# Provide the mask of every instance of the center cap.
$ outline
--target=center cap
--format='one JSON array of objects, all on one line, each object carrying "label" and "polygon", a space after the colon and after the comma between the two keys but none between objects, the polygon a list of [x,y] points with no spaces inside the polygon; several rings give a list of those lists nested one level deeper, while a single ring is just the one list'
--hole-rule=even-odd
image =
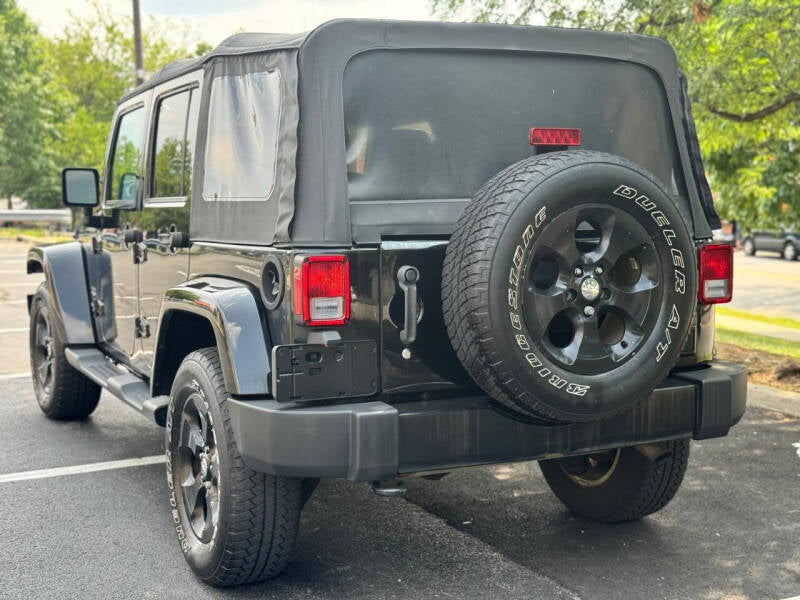
[{"label": "center cap", "polygon": [[593,277],[588,277],[582,281],[580,288],[581,294],[586,301],[591,302],[597,299],[600,294],[601,289],[599,281]]}]

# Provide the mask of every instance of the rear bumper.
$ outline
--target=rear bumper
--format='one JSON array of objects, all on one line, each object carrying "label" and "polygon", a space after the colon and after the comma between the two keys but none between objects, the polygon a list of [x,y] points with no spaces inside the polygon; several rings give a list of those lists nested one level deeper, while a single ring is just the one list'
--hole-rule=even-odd
[{"label": "rear bumper", "polygon": [[540,425],[521,421],[495,407],[485,395],[429,401],[422,400],[393,405],[378,401],[314,407],[289,407],[274,400],[230,400],[228,404],[238,448],[248,467],[271,474],[304,477],[334,477],[360,481],[382,480],[409,473],[431,471],[491,463],[522,461],[680,438],[704,439],[724,436],[740,419],[745,411],[747,374],[745,366],[716,360],[706,369],[673,373],[650,396],[629,411],[600,421],[563,425]]}]

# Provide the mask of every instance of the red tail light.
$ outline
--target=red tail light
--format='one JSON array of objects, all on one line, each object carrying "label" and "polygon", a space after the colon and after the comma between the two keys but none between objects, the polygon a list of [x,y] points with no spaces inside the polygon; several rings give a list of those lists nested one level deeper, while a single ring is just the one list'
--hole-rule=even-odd
[{"label": "red tail light", "polygon": [[530,129],[529,136],[529,141],[530,145],[539,146],[579,146],[581,143],[581,130],[576,128],[545,128],[535,127]]},{"label": "red tail light", "polygon": [[698,293],[698,299],[701,304],[729,303],[732,297],[733,281],[733,248],[725,244],[701,246],[698,251],[699,282]]},{"label": "red tail light", "polygon": [[309,326],[322,326],[343,325],[350,317],[350,288],[349,265],[346,257],[341,255],[321,255],[301,258],[300,264],[295,263],[294,274],[294,311],[296,315],[301,316],[304,323]]}]

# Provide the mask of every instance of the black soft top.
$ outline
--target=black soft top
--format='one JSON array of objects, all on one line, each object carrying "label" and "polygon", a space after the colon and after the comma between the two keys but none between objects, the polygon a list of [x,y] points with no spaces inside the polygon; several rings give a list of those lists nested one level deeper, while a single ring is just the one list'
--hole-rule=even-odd
[{"label": "black soft top", "polygon": [[299,48],[309,32],[297,34],[271,33],[242,33],[229,36],[211,52],[201,57],[177,59],[167,64],[140,85],[128,90],[120,100],[122,102],[160,84],[201,68],[204,63],[218,56],[230,56],[271,51],[283,49],[294,49]]},{"label": "black soft top", "polygon": [[[695,168],[683,131],[688,107],[682,95],[677,60],[673,49],[664,41],[650,36],[561,28],[481,24],[341,19],[324,23],[310,32],[299,34],[244,33],[229,37],[205,57],[175,61],[126,94],[123,101],[180,75],[203,69],[204,78],[196,156],[204,156],[209,93],[214,79],[225,75],[278,70],[281,74],[282,97],[275,187],[266,202],[191,202],[193,238],[244,243],[337,246],[376,241],[383,235],[421,234],[448,235],[452,230],[457,212],[469,199],[455,199],[451,211],[431,214],[420,211],[409,212],[412,220],[399,226],[380,207],[366,208],[371,214],[352,214],[347,189],[342,83],[346,66],[355,55],[378,50],[420,50],[504,52],[569,57],[594,57],[643,65],[652,71],[663,85],[672,132],[687,188],[684,201],[691,212],[696,237],[711,235],[694,175]],[[196,161],[192,189],[202,190],[204,162]]]},{"label": "black soft top", "polygon": [[209,53],[201,57],[178,59],[167,64],[143,83],[127,91],[120,101],[124,101],[157,85],[198,69],[205,63],[216,57],[242,55],[301,48],[311,39],[320,35],[327,45],[339,38],[342,42],[337,48],[350,47],[361,39],[364,51],[373,45],[378,33],[385,47],[412,45],[425,48],[444,47],[508,50],[537,50],[542,44],[521,42],[526,37],[543,38],[553,52],[607,55],[603,47],[613,40],[628,60],[645,63],[656,68],[676,62],[674,52],[666,42],[658,38],[636,34],[532,26],[465,23],[396,21],[361,19],[338,19],[323,23],[311,31],[299,33],[266,33],[252,32],[235,34],[225,39]]}]

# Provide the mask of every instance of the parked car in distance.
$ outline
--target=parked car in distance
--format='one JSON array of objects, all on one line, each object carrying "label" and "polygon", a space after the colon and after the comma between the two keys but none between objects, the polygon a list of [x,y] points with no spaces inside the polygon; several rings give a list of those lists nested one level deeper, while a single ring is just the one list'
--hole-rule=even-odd
[{"label": "parked car in distance", "polygon": [[743,244],[743,249],[746,255],[752,256],[760,251],[773,252],[778,254],[787,260],[796,260],[800,252],[800,233],[796,232],[778,231],[756,231],[745,237]]},{"label": "parked car in distance", "polygon": [[301,35],[238,34],[202,58],[173,63],[122,98],[113,117],[102,181],[96,169],[70,168],[63,172],[64,201],[85,211],[82,240],[32,249],[26,268],[45,274],[45,283],[29,297],[33,383],[40,409],[51,419],[84,419],[96,408],[102,388],[164,428],[167,481],[162,497],[171,530],[190,568],[209,585],[231,585],[273,578],[289,560],[303,506],[321,477],[368,482],[382,495],[403,494],[402,477],[444,474],[459,467],[537,460],[554,495],[579,516],[607,523],[640,519],[666,506],[680,486],[688,464],[690,440],[723,437],[746,410],[746,368],[714,358],[714,306],[732,299],[732,249],[710,241],[712,228],[719,225],[702,165],[685,83],[672,48],[654,37],[589,31],[494,25],[338,20]]}]

